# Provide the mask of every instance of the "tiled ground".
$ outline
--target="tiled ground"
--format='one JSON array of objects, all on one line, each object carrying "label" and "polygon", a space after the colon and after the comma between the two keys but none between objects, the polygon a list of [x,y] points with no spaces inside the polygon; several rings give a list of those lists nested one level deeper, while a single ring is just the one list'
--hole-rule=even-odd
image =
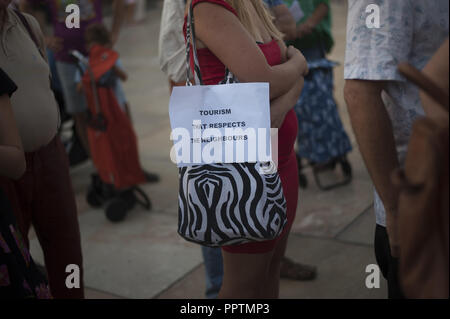
[{"label": "tiled ground", "polygon": [[[132,108],[134,122],[138,136],[142,162],[145,168],[160,174],[162,179],[160,183],[143,187],[152,199],[154,208],[150,213],[138,210],[133,211],[123,223],[113,224],[107,221],[102,211],[90,209],[84,198],[89,181],[89,174],[94,170],[89,162],[72,170],[72,177],[77,199],[84,252],[86,293],[88,298],[203,298],[204,282],[204,270],[199,247],[186,243],[176,234],[177,214],[177,170],[168,158],[171,145],[169,138],[168,97],[167,80],[159,69],[158,58],[158,39],[161,2],[156,0],[144,24],[126,28],[122,34],[118,48],[122,55],[123,62],[131,77],[124,86]],[[301,191],[297,218],[289,242],[288,255],[296,260],[317,265],[320,273],[316,281],[303,283],[283,280],[281,286],[281,298],[386,298],[385,287],[371,291],[364,287],[366,265],[374,263],[373,244],[374,220],[372,206],[371,183],[356,147],[349,157],[354,171],[354,180],[352,184],[330,192],[321,192],[315,184],[310,170],[305,171],[309,180],[309,188]],[[345,40],[346,1],[333,1],[335,48],[330,58],[343,63]],[[351,135],[348,117],[343,103],[343,66],[336,68],[336,97],[339,103],[343,122]],[[32,253],[38,261],[42,262],[42,256],[36,238],[32,242]]]}]

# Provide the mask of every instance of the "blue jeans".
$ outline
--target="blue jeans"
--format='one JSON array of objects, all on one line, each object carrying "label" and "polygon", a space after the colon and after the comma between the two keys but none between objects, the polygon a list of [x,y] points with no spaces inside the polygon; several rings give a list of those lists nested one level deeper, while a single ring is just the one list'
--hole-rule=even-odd
[{"label": "blue jeans", "polygon": [[222,253],[221,248],[213,248],[202,246],[202,252],[204,260],[206,276],[206,299],[215,299],[217,298],[222,285],[223,275],[223,264]]}]

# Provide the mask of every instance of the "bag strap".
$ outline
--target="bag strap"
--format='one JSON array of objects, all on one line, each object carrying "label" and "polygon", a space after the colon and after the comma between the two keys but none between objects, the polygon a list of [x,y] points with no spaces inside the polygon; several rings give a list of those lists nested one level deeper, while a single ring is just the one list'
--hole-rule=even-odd
[{"label": "bag strap", "polygon": [[195,78],[196,83],[203,85],[203,80],[201,75],[198,57],[196,44],[195,27],[193,9],[193,2],[191,2],[190,7],[188,12],[186,32],[186,53],[187,57],[186,61],[187,63],[187,80],[186,84],[190,86],[192,85],[190,80],[191,70],[190,56],[191,50],[191,43],[192,41],[192,46],[194,62],[194,67],[193,74]]},{"label": "bag strap", "polygon": [[24,15],[18,10],[14,10],[14,11],[21,21],[23,25],[26,29],[30,37],[36,46],[39,52],[44,59],[45,59],[45,57],[40,46],[38,41],[28,21]]},{"label": "bag strap", "polygon": [[[186,85],[191,86],[193,85],[190,79],[191,73],[190,55],[191,49],[191,43],[192,41],[192,46],[194,62],[194,66],[193,75],[197,84],[204,85],[200,69],[200,66],[197,51],[195,31],[194,15],[193,10],[194,8],[192,0],[188,13],[186,29],[186,46],[187,78]],[[225,75],[224,80],[219,84],[239,83],[235,77],[229,69],[225,66]]]}]

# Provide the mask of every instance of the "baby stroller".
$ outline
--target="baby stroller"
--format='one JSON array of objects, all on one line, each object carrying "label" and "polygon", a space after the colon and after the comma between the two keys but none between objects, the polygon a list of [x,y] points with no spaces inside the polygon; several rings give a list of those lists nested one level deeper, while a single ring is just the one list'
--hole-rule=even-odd
[{"label": "baby stroller", "polygon": [[[330,190],[347,184],[352,181],[352,168],[346,154],[352,150],[351,144],[342,124],[333,95],[333,67],[338,64],[324,58],[314,59],[308,63],[309,73],[305,78],[305,83],[302,94],[295,107],[299,123],[298,146],[297,158],[299,167],[299,185],[303,188],[307,187],[308,181],[303,171],[304,167],[311,166],[313,171],[315,181],[321,190]],[[334,171],[339,165],[342,171],[342,177],[336,181],[325,183],[321,177],[323,173]],[[306,159],[307,165],[303,164]]]},{"label": "baby stroller", "polygon": [[69,160],[70,167],[80,164],[89,159],[88,155],[81,143],[79,139],[76,127],[72,122],[72,117],[66,112],[64,96],[56,67],[56,63],[54,53],[49,49],[47,49],[47,56],[51,74],[51,88],[54,94],[59,110],[61,122],[59,133],[60,138],[66,150]]},{"label": "baby stroller", "polygon": [[118,222],[123,220],[129,210],[133,209],[136,204],[143,206],[146,210],[150,210],[152,205],[148,197],[138,186],[146,181],[146,177],[139,163],[137,141],[135,133],[127,116],[121,109],[113,91],[113,86],[116,79],[112,70],[118,59],[118,55],[115,51],[96,45],[90,51],[89,60],[80,53],[75,51],[70,52],[77,60],[83,75],[82,82],[88,105],[88,136],[92,160],[97,170],[97,174],[92,174],[92,181],[87,194],[87,201],[93,207],[98,208],[104,206],[107,218],[113,222]]}]

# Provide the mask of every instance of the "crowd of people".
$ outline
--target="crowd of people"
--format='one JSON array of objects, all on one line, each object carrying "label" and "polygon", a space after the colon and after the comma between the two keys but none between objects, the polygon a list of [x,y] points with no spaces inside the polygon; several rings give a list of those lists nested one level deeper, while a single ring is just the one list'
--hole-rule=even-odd
[{"label": "crowd of people", "polygon": [[[265,82],[269,84],[271,127],[278,128],[279,140],[277,175],[281,182],[285,203],[286,224],[280,235],[269,240],[201,248],[206,270],[206,298],[279,298],[280,277],[298,280],[313,280],[317,275],[317,267],[294,262],[285,256],[290,231],[296,216],[304,161],[317,173],[338,163],[347,168],[349,164],[346,155],[352,147],[339,115],[333,92],[333,62],[326,58],[334,46],[330,0],[164,0],[161,23],[159,47],[161,69],[168,77],[170,91],[200,77],[203,85],[218,85],[226,78],[228,69],[241,82]],[[82,251],[75,199],[70,178],[67,152],[60,139],[61,115],[55,96],[58,89],[64,102],[62,111],[74,120],[76,135],[89,156],[88,126],[100,129],[104,123],[92,119],[82,81],[83,76],[73,55],[74,50],[89,59],[93,48],[100,46],[112,53],[125,20],[133,24],[142,18],[133,18],[136,1],[114,0],[112,25],[109,29],[103,22],[103,4],[101,0],[79,1],[82,27],[68,30],[65,23],[67,1],[49,0],[0,0],[0,285],[0,297],[27,298],[84,298],[83,280],[79,289],[69,289],[66,284],[66,265],[79,265],[83,277]],[[389,298],[402,298],[414,296],[402,282],[402,256],[401,237],[403,225],[397,224],[401,191],[390,176],[404,167],[414,123],[422,116],[448,121],[448,112],[442,111],[433,97],[422,92],[398,71],[399,62],[406,62],[426,75],[448,98],[448,24],[449,4],[447,0],[415,1],[349,0],[345,68],[345,98],[358,145],[375,187],[376,229],[374,243],[376,259],[383,275],[387,279]],[[131,123],[130,107],[121,84],[128,77],[119,60],[115,59],[109,67],[114,76],[110,85],[118,104]],[[34,228],[44,253],[47,278],[38,269],[28,251],[30,226]],[[382,8],[381,26],[368,27],[366,8],[374,4]],[[44,19],[37,9],[44,9],[51,21],[53,33],[43,33]],[[180,172],[180,194],[189,192]],[[146,173],[147,181],[158,181],[158,175]],[[448,292],[429,296],[448,298]],[[195,22],[195,30],[188,17],[188,13]],[[448,280],[448,246],[447,242],[447,275]],[[250,193],[261,191],[255,188]]]}]

